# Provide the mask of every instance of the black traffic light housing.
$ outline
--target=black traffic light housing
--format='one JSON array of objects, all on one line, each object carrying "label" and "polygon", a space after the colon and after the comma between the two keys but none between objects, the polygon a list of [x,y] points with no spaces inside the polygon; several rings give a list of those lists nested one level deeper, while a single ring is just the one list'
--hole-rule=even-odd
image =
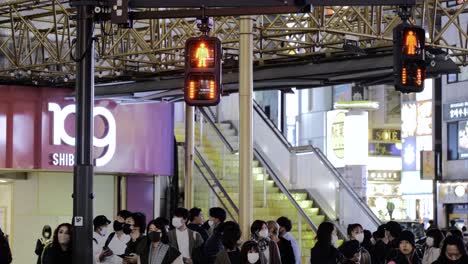
[{"label": "black traffic light housing", "polygon": [[221,41],[215,37],[204,36],[190,38],[186,41],[185,54],[185,76],[184,99],[187,104],[193,106],[209,106],[216,105],[219,103],[222,90],[222,69],[221,64],[222,52]]},{"label": "black traffic light housing", "polygon": [[396,90],[403,93],[422,92],[424,89],[424,81],[426,77],[425,46],[425,30],[420,27],[412,25],[407,22],[403,22],[403,23],[394,28],[393,34],[394,46],[394,81]]}]

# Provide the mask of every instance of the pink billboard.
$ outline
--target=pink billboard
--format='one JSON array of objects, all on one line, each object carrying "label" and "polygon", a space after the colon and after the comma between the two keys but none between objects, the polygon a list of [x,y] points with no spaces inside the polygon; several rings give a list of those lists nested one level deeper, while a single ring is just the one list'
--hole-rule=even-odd
[{"label": "pink billboard", "polygon": [[[76,107],[74,101],[69,97],[74,90],[51,88],[43,88],[16,86],[0,86],[1,95],[0,100],[0,168],[22,170],[37,169],[51,171],[72,171],[74,163],[75,129],[75,117]],[[173,126],[173,103],[151,103],[122,105],[110,100],[101,100],[95,102],[94,113],[94,123],[95,129],[93,142],[95,158],[95,172],[169,175],[173,174],[174,133]]]}]

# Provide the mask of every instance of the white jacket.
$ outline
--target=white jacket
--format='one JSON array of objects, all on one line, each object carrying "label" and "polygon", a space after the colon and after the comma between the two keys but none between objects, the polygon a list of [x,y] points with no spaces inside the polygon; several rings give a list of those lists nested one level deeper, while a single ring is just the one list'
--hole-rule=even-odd
[{"label": "white jacket", "polygon": [[426,250],[423,257],[422,264],[431,264],[438,259],[441,253],[441,249],[440,248],[430,247],[431,248],[426,248]]}]

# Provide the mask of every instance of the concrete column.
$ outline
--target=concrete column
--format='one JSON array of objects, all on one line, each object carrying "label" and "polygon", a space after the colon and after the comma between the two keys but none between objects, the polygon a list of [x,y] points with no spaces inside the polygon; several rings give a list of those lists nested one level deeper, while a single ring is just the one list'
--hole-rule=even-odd
[{"label": "concrete column", "polygon": [[253,149],[253,59],[253,36],[252,32],[253,26],[253,19],[247,15],[240,18],[240,35],[239,80],[239,113],[240,127],[239,131],[240,141],[239,153],[240,169],[239,200],[239,222],[242,232],[242,237],[245,242],[250,238],[250,226],[253,220],[253,182],[252,171]]},{"label": "concrete column", "polygon": [[194,107],[186,105],[185,128],[185,144],[186,142],[185,150],[185,170],[184,193],[184,206],[189,209],[193,207],[193,182],[194,146],[195,131],[194,128]]}]

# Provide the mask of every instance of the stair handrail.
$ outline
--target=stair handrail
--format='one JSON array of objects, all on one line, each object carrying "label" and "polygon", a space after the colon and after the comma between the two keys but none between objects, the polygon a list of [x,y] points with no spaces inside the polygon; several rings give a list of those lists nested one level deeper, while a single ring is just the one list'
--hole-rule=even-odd
[{"label": "stair handrail", "polygon": [[264,157],[265,154],[263,153],[261,149],[256,146],[255,145],[253,150],[255,158],[262,164],[262,165],[267,171],[270,176],[281,191],[290,201],[298,211],[315,233],[317,233],[318,228],[317,227],[312,221],[310,218],[300,206],[284,184],[278,176],[278,174],[275,170],[275,169],[271,167]]},{"label": "stair handrail", "polygon": [[202,164],[206,169],[211,178],[215,183],[226,198],[227,199],[229,204],[235,211],[237,215],[239,214],[239,210],[229,195],[220,182],[217,178],[213,171],[212,171],[210,166],[209,166],[196,147],[194,149],[195,154],[198,158]]},{"label": "stair handrail", "polygon": [[[199,165],[197,161],[194,161],[194,164],[197,169],[203,178],[207,183],[207,184],[216,196],[220,202],[222,206],[227,212],[233,220],[237,219],[226,205],[218,193],[210,183],[208,178],[207,177],[203,172],[200,165]],[[218,187],[219,189],[219,186]]]},{"label": "stair handrail", "polygon": [[288,150],[290,150],[294,147],[292,145],[286,138],[278,129],[271,120],[267,117],[265,113],[259,104],[254,99],[253,101],[253,107],[254,109],[264,121],[267,125],[273,132],[276,136]]},{"label": "stair handrail", "polygon": [[212,127],[218,136],[224,144],[228,149],[231,154],[235,154],[239,151],[237,150],[235,150],[228,140],[226,138],[224,135],[216,125],[209,115],[208,115],[203,107],[198,107],[199,111]]},{"label": "stair handrail", "polygon": [[380,226],[382,224],[381,222],[368,206],[366,202],[362,200],[356,192],[347,181],[341,174],[331,163],[326,157],[324,153],[318,148],[313,146],[308,146],[312,149],[317,153],[317,156],[320,160],[333,174],[340,184],[342,186],[350,193],[353,200],[357,201],[358,204],[376,225],[376,226]]}]

